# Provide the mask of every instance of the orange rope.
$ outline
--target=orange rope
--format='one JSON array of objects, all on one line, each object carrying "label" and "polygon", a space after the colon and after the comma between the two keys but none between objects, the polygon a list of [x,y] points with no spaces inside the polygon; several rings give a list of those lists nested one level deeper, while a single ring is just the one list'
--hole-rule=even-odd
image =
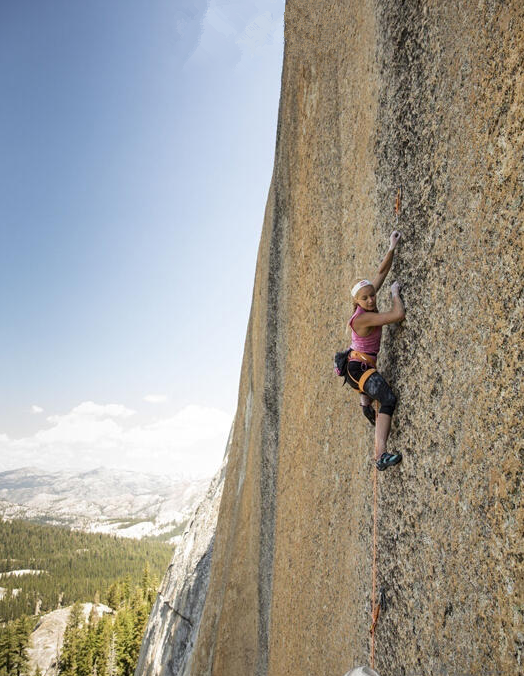
[{"label": "orange rope", "polygon": [[[380,605],[376,603],[377,556],[377,468],[376,464],[377,454],[377,439],[375,436],[373,467],[373,491],[374,495],[373,506],[373,544],[372,567],[372,589],[371,612],[372,620],[370,632],[371,634],[371,643],[370,660],[371,668],[374,669],[375,655],[375,629],[379,615]],[[376,425],[379,412],[379,405],[376,400]]]},{"label": "orange rope", "polygon": [[[375,667],[375,630],[381,608],[381,603],[376,603],[377,558],[377,505],[378,501],[377,496],[377,476],[378,470],[376,465],[377,453],[377,437],[375,437],[373,465],[373,542],[372,565],[372,576],[371,625],[370,632],[371,636],[370,651],[370,665],[373,670]],[[396,220],[398,223],[401,210],[401,204],[403,193],[402,185],[398,187],[395,203],[395,210]],[[376,426],[378,421],[379,409],[379,403],[376,399]]]},{"label": "orange rope", "polygon": [[[378,501],[377,496],[377,476],[378,470],[376,465],[377,453],[377,437],[375,437],[373,465],[373,542],[372,565],[372,576],[371,625],[370,632],[371,636],[370,653],[370,660],[371,668],[374,669],[375,663],[375,630],[381,608],[381,603],[376,603],[377,558],[377,505]],[[402,186],[399,186],[396,197],[395,204],[395,209],[396,221],[398,221],[401,210],[401,204],[403,192]],[[377,426],[379,411],[379,403],[376,399],[376,424]]]}]

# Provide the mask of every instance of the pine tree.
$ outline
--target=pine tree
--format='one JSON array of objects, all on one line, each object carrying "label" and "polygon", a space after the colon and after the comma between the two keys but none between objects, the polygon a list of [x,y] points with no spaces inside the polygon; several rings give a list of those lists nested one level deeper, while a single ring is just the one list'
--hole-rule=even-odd
[{"label": "pine tree", "polygon": [[147,594],[147,600],[149,607],[148,612],[150,612],[156,599],[159,587],[159,582],[157,576],[153,575],[151,578],[150,587]]},{"label": "pine tree", "polygon": [[143,598],[147,598],[149,591],[151,587],[151,575],[148,561],[146,563],[143,570],[141,584],[142,594],[143,592]]},{"label": "pine tree", "polygon": [[114,582],[111,586],[108,593],[107,604],[108,602],[109,607],[116,611],[118,610],[120,605],[121,599],[121,588],[119,582]]},{"label": "pine tree", "polygon": [[118,676],[117,653],[117,643],[116,636],[115,632],[112,632],[110,641],[109,648],[107,663],[107,676]]},{"label": "pine tree", "polygon": [[83,608],[81,602],[75,602],[70,612],[64,635],[63,645],[59,661],[59,669],[58,674],[66,676],[76,676],[78,661],[80,653],[81,635],[84,619]]},{"label": "pine tree", "polygon": [[92,670],[93,658],[93,653],[92,636],[90,633],[89,628],[84,628],[79,638],[76,663],[75,676],[90,676]]},{"label": "pine tree", "polygon": [[94,645],[94,655],[93,659],[98,676],[108,676],[108,661],[113,630],[113,616],[103,615],[97,623],[95,628]]},{"label": "pine tree", "polygon": [[26,616],[23,616],[14,623],[14,649],[14,676],[25,676],[28,672],[28,660],[27,651],[32,624],[31,619]]},{"label": "pine tree", "polygon": [[120,610],[115,621],[116,637],[117,642],[116,647],[117,653],[118,673],[122,676],[132,676],[135,665],[133,659],[133,652],[132,648],[133,640],[133,619],[131,609],[127,607]]},{"label": "pine tree", "polygon": [[6,626],[0,629],[0,674],[7,676],[11,676],[13,667],[15,647],[14,632],[13,624],[9,622]]},{"label": "pine tree", "polygon": [[125,577],[121,584],[123,601],[129,602],[131,598],[131,591],[132,583],[130,574],[128,573]]},{"label": "pine tree", "polygon": [[[130,651],[130,659],[134,670],[136,666],[145,629],[149,614],[149,604],[143,597],[143,590],[137,588],[137,592],[134,598],[132,608],[133,626],[132,631]],[[146,597],[148,591],[146,589]]]}]

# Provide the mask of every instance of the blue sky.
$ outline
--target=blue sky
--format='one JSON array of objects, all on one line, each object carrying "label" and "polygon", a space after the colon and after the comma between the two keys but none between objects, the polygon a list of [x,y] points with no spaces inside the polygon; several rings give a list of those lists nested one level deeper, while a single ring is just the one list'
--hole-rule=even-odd
[{"label": "blue sky", "polygon": [[[45,3],[0,1],[0,305],[3,313],[0,329],[0,471],[24,465],[89,468],[100,464],[170,473],[209,473],[217,467],[234,412],[259,239],[273,165],[283,51],[284,0],[203,1],[53,0]],[[166,431],[155,467],[150,467],[159,428]],[[169,443],[183,420],[186,446]],[[102,430],[112,430],[113,446]]]}]

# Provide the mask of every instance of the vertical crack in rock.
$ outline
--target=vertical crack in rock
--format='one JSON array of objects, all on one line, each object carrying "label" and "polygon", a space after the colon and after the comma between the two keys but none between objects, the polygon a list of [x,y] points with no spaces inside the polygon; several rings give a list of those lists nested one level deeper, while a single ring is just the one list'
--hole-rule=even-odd
[{"label": "vertical crack in rock", "polygon": [[[424,283],[431,266],[428,255],[442,226],[443,219],[434,220],[430,228],[429,217],[436,214],[437,195],[445,196],[444,186],[436,187],[441,172],[434,173],[432,164],[435,142],[427,120],[429,101],[424,98],[425,61],[429,60],[431,37],[428,32],[421,3],[402,3],[392,1],[376,3],[377,38],[376,49],[380,83],[376,143],[375,141],[377,195],[381,214],[379,244],[383,242],[394,227],[393,206],[398,187],[403,186],[402,212],[399,227],[403,234],[403,243],[398,250],[391,280],[400,269],[403,291]],[[403,332],[402,340],[386,341],[382,351],[388,354],[388,364],[385,373],[386,377],[394,377],[398,372],[398,363],[411,345],[416,345],[425,324],[418,324]],[[402,245],[412,246],[418,246],[421,250],[417,267],[404,265]],[[383,254],[378,246],[378,258]],[[415,189],[420,180],[423,185]]]},{"label": "vertical crack in rock", "polygon": [[283,220],[279,195],[279,191],[276,186],[273,219],[273,228],[270,243],[268,284],[267,335],[265,361],[264,402],[264,413],[261,440],[261,470],[260,489],[261,511],[258,594],[259,604],[258,650],[255,676],[266,676],[268,668],[268,652],[271,616],[273,565],[275,541],[276,489],[279,443],[279,431],[283,381],[282,374],[283,357],[280,353],[281,330],[281,293],[283,258]]}]

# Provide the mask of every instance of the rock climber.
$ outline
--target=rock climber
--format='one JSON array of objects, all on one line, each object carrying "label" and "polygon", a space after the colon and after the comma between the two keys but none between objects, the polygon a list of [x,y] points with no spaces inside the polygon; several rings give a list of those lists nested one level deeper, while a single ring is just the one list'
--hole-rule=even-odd
[{"label": "rock climber", "polygon": [[[387,312],[377,312],[376,297],[391,267],[395,249],[401,237],[401,233],[395,229],[390,236],[390,248],[372,281],[362,278],[355,280],[351,290],[354,312],[347,325],[347,336],[351,331],[351,344],[347,367],[351,386],[360,392],[362,411],[375,427],[376,449],[376,465],[378,470],[382,471],[399,463],[402,459],[402,453],[390,453],[385,450],[390,429],[392,416],[397,400],[389,384],[375,368],[381,340],[382,326],[401,321],[405,318],[405,309],[399,294],[401,288],[396,280],[391,286],[392,308]],[[377,419],[372,405],[372,400],[379,400],[380,407]]]}]

